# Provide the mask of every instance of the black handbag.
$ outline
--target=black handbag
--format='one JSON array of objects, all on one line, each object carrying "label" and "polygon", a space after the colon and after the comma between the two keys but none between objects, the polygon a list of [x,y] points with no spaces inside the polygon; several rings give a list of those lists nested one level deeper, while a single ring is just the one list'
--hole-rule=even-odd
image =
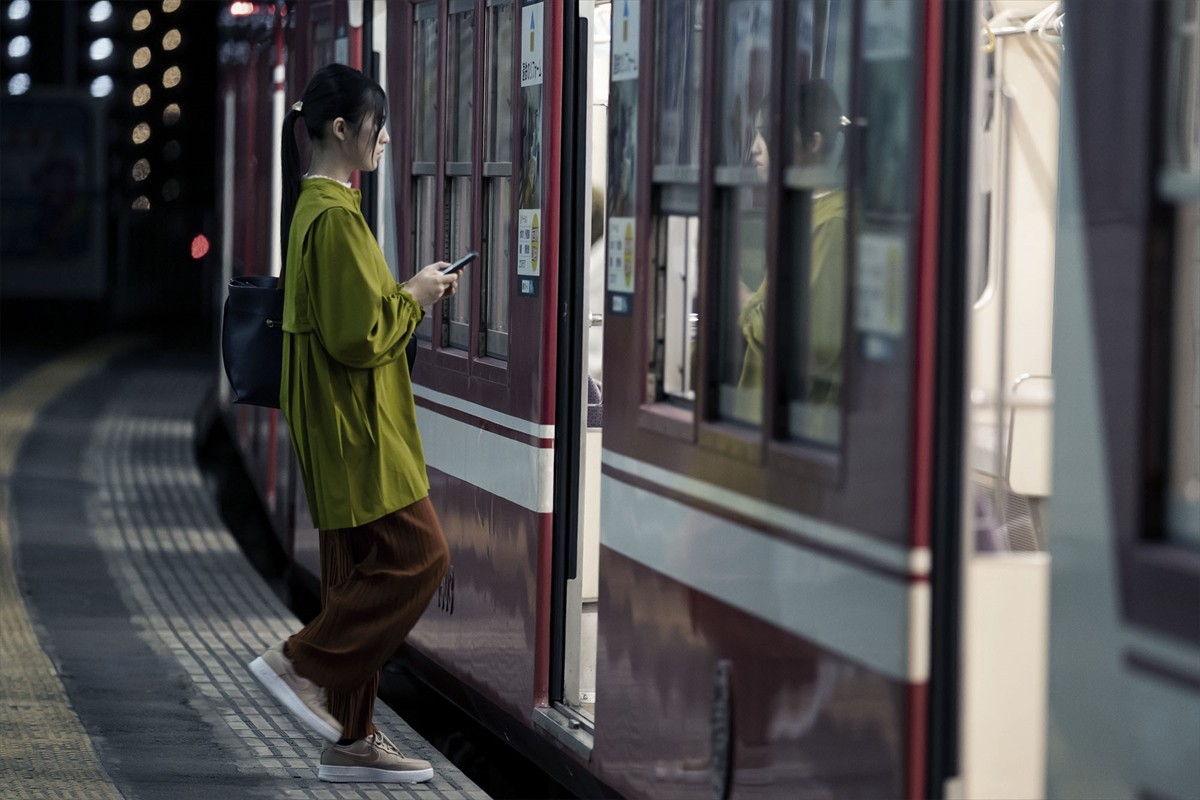
[{"label": "black handbag", "polygon": [[[283,315],[284,293],[279,287],[279,279],[272,277],[247,276],[230,279],[222,323],[222,352],[226,374],[233,392],[234,402],[276,408],[280,408],[280,390],[283,353]],[[406,345],[406,356],[410,373],[413,368],[418,347],[417,338],[413,334]]]},{"label": "black handbag", "polygon": [[222,352],[226,374],[233,392],[234,402],[276,408],[280,407],[280,388],[283,353],[283,294],[276,277],[247,276],[230,279],[222,323]]}]

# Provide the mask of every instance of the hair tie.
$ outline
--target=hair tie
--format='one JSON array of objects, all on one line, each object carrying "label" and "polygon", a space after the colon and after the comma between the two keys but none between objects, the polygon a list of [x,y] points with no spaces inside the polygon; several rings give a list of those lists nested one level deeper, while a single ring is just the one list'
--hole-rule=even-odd
[{"label": "hair tie", "polygon": [[298,113],[302,113],[303,103],[302,101],[297,101],[291,106],[292,110]]}]

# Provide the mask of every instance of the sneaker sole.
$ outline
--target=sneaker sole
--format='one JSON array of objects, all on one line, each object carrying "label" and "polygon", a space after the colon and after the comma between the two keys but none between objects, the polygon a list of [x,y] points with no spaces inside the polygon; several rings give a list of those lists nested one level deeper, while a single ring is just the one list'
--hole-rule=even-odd
[{"label": "sneaker sole", "polygon": [[250,671],[276,700],[282,704],[304,724],[330,742],[335,743],[341,738],[341,731],[323,720],[305,704],[262,658],[258,657],[249,664]]},{"label": "sneaker sole", "polygon": [[368,782],[391,783],[416,783],[430,780],[434,774],[434,769],[400,771],[366,767],[342,766],[332,766],[321,765],[317,773],[320,780],[330,782]]}]

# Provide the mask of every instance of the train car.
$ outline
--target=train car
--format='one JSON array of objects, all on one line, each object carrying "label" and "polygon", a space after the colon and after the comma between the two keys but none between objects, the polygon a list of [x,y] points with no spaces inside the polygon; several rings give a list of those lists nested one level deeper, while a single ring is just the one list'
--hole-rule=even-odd
[{"label": "train car", "polygon": [[[222,275],[278,272],[278,122],[315,67],[334,59],[364,69],[389,91],[391,148],[378,173],[361,176],[365,212],[398,279],[430,262],[477,250],[454,299],[438,304],[420,327],[414,387],[432,491],[453,555],[451,572],[396,660],[582,795],[650,798],[1192,796],[1200,790],[1200,521],[1197,215],[1200,168],[1197,2],[1059,4],[1030,0],[601,0],[564,3],[529,0],[231,3],[222,13]],[[316,542],[279,412],[229,404],[220,403],[297,576],[316,580]]]}]

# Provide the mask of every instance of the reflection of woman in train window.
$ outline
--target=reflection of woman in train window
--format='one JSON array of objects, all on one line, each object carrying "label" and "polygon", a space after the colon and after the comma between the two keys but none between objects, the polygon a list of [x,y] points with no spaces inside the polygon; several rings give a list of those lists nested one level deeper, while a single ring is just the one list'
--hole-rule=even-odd
[{"label": "reflection of woman in train window", "polygon": [[[809,310],[807,366],[803,401],[809,404],[832,405],[837,402],[841,384],[845,282],[846,199],[844,191],[833,188],[812,191],[811,254],[807,306]],[[844,122],[836,96],[826,81],[817,79],[801,84],[795,104],[791,164],[800,167],[827,166],[838,149],[838,141]],[[765,334],[765,310],[768,282],[765,277],[757,290],[749,296],[740,313],[739,322],[747,342],[739,388],[762,389]],[[765,107],[761,107],[756,118],[756,135],[750,152],[760,176],[765,179],[770,159],[769,144],[764,137]],[[761,411],[757,408],[751,412],[757,418]]]}]

